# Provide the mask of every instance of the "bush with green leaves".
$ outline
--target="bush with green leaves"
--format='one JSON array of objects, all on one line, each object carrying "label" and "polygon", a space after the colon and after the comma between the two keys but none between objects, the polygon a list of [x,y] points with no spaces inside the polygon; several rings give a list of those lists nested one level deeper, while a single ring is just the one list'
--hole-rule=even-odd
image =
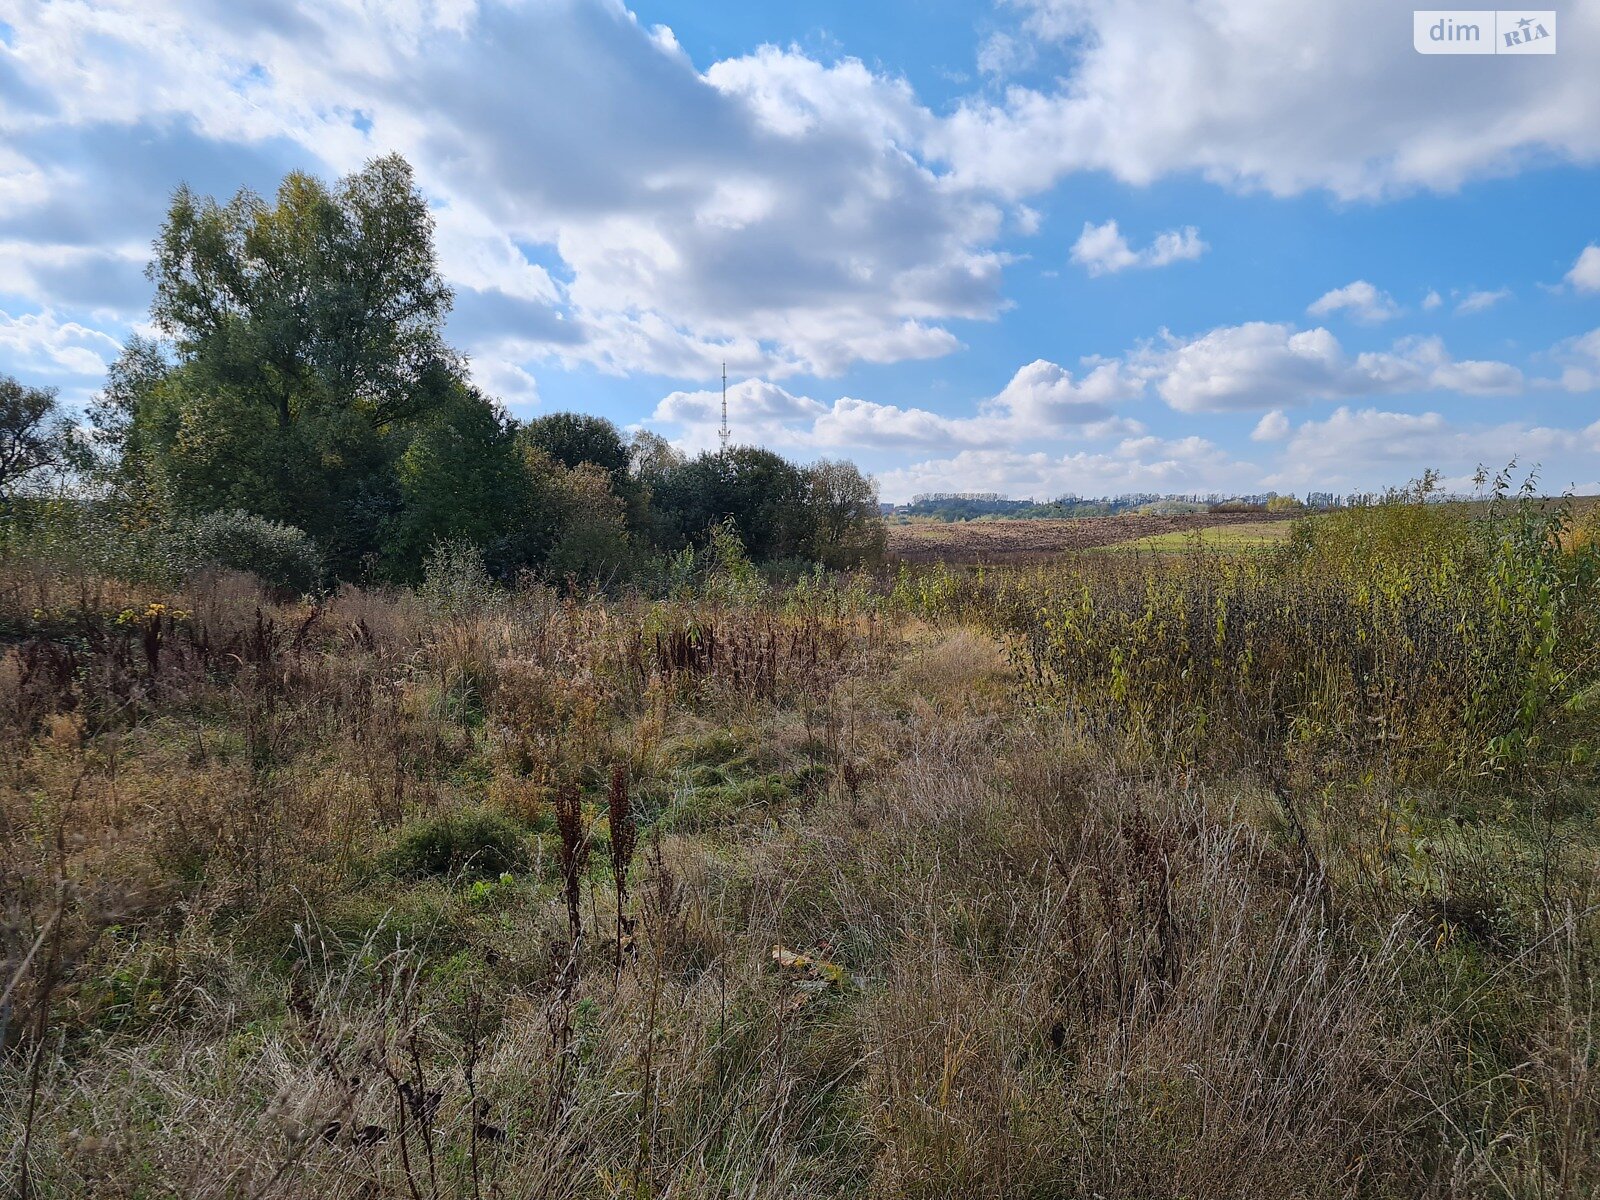
[{"label": "bush with green leaves", "polygon": [[767,591],[766,583],[748,556],[736,526],[731,518],[726,518],[711,527],[707,544],[700,557],[704,573],[702,592],[706,597],[729,604],[752,603],[760,599]]},{"label": "bush with green leaves", "polygon": [[141,583],[171,584],[174,575],[170,532],[159,526],[137,522],[128,511],[112,502],[71,496],[17,498],[0,524],[0,559],[31,562],[37,568],[62,576],[100,576]]},{"label": "bush with green leaves", "polygon": [[385,856],[384,865],[394,875],[411,878],[432,877],[472,880],[498,879],[501,875],[525,869],[527,862],[526,840],[521,830],[504,816],[482,811],[449,814],[415,823],[404,830],[396,846]]},{"label": "bush with green leaves", "polygon": [[1144,761],[1262,771],[1274,778],[1300,773],[1311,783],[1376,775],[1405,782],[1522,792],[1592,772],[1598,748],[1584,699],[1600,682],[1600,554],[1585,546],[1569,547],[1570,511],[1524,492],[1514,497],[1501,480],[1488,498],[1474,504],[1437,501],[1426,481],[1379,504],[1310,519],[1282,551],[1258,556],[1213,555],[1200,550],[1181,558],[1087,560],[999,581],[985,601],[999,630],[1008,633],[1029,692],[1043,704],[1065,710],[1078,726]]},{"label": "bush with green leaves", "polygon": [[211,567],[250,572],[272,587],[301,593],[315,591],[323,582],[324,566],[321,551],[313,539],[298,527],[256,516],[240,510],[209,513],[177,523],[172,532],[172,563],[181,575]]},{"label": "bush with green leaves", "polygon": [[471,541],[464,539],[450,539],[436,542],[426,558],[422,583],[417,593],[437,609],[452,614],[468,612],[495,604],[501,594],[487,568],[482,551]]}]

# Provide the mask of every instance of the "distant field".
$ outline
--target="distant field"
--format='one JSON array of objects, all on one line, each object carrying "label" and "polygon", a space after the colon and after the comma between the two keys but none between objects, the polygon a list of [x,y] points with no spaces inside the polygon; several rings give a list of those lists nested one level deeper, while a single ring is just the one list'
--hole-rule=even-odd
[{"label": "distant field", "polygon": [[889,553],[903,562],[931,562],[1011,564],[1039,561],[1074,551],[1137,545],[1141,549],[1182,549],[1186,537],[1199,530],[1207,545],[1244,547],[1278,541],[1286,537],[1293,515],[1196,513],[1172,516],[1131,515],[1052,520],[994,520],[959,522],[915,520],[905,524],[889,524]]},{"label": "distant field", "polygon": [[1107,546],[1105,550],[1114,552],[1137,551],[1168,552],[1189,549],[1197,543],[1204,548],[1221,550],[1258,548],[1281,544],[1287,540],[1292,526],[1290,521],[1277,518],[1269,520],[1242,521],[1236,524],[1209,526],[1191,530],[1167,532]]}]

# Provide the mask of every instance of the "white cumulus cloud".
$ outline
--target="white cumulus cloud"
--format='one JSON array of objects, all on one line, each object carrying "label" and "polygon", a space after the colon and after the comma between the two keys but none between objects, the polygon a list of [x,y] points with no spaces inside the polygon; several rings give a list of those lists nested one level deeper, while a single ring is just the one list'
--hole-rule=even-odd
[{"label": "white cumulus cloud", "polygon": [[883,499],[901,503],[919,492],[957,490],[996,491],[1016,497],[1053,498],[1064,494],[1095,495],[1135,491],[1182,492],[1242,488],[1259,473],[1257,468],[1239,460],[1201,436],[1168,440],[1151,437],[1125,438],[1107,450],[1062,452],[1010,450],[966,450],[949,457],[927,460],[876,475]]},{"label": "white cumulus cloud", "polygon": [[105,333],[73,321],[63,321],[50,311],[14,315],[0,310],[0,360],[11,370],[24,372],[51,382],[85,383],[98,382],[121,349],[121,344]]},{"label": "white cumulus cloud", "polygon": [[1391,350],[1348,354],[1334,335],[1322,327],[1301,331],[1283,323],[1252,322],[1216,329],[1188,340],[1167,336],[1165,343],[1146,347],[1132,358],[1136,368],[1155,381],[1156,391],[1176,410],[1192,413],[1272,409],[1319,400],[1444,389],[1474,394],[1508,394],[1522,388],[1522,372],[1510,364],[1452,359],[1439,339],[1401,339]]},{"label": "white cumulus cloud", "polygon": [[698,69],[666,29],[646,30],[615,0],[216,5],[198,0],[105,0],[99,3],[8,7],[4,96],[0,116],[0,287],[40,306],[109,310],[131,318],[149,297],[138,271],[171,189],[183,181],[224,196],[243,184],[267,191],[291,168],[338,174],[390,149],[407,155],[435,209],[441,262],[461,301],[451,332],[497,378],[537,360],[705,379],[726,359],[773,377],[944,355],[961,345],[948,322],[996,317],[1004,258],[994,247],[1014,206],[948,179],[924,147],[936,119],[903,81],[846,58],[830,64],[771,46]]},{"label": "white cumulus cloud", "polygon": [[1587,292],[1600,291],[1600,245],[1591,244],[1583,250],[1565,277],[1566,282],[1578,291]]},{"label": "white cumulus cloud", "polygon": [[[1495,56],[1459,56],[1433,64],[1419,60],[1390,0],[1208,0],[1008,0],[1025,15],[1025,29],[1042,42],[1058,42],[1072,68],[1050,87],[1012,86],[1000,97],[970,96],[936,133],[959,178],[1021,193],[1038,190],[1072,171],[1099,170],[1136,185],[1174,174],[1197,173],[1230,187],[1287,195],[1320,188],[1346,198],[1367,198],[1422,189],[1449,190],[1471,179],[1508,173],[1534,158],[1589,164],[1600,159],[1600,74],[1582,53],[1541,59],[1539,72],[1508,72]],[[1600,44],[1600,6],[1579,3],[1562,10],[1562,37],[1577,46]]]},{"label": "white cumulus cloud", "polygon": [[1263,415],[1258,422],[1251,434],[1251,439],[1260,442],[1280,442],[1288,437],[1291,427],[1289,419],[1282,410],[1273,410]]},{"label": "white cumulus cloud", "polygon": [[1347,312],[1356,320],[1366,323],[1379,323],[1398,315],[1399,309],[1392,297],[1365,280],[1357,280],[1347,285],[1331,290],[1309,305],[1307,310],[1311,315],[1324,316],[1342,311]]},{"label": "white cumulus cloud", "polygon": [[1426,466],[1440,469],[1449,480],[1464,481],[1482,464],[1496,470],[1515,459],[1523,469],[1542,468],[1542,483],[1557,490],[1580,477],[1592,477],[1594,464],[1590,458],[1600,446],[1600,421],[1583,429],[1564,429],[1518,423],[1482,424],[1457,422],[1436,411],[1411,413],[1342,406],[1326,418],[1301,424],[1285,446],[1283,465],[1268,477],[1270,487],[1312,486],[1370,488],[1398,483],[1402,477],[1416,477]]},{"label": "white cumulus cloud", "polygon": [[1071,257],[1073,262],[1085,267],[1090,275],[1095,276],[1119,272],[1131,268],[1153,268],[1165,266],[1174,262],[1198,259],[1208,248],[1193,225],[1162,232],[1147,246],[1139,250],[1133,249],[1120,231],[1117,221],[1113,219],[1098,225],[1086,222],[1080,236],[1072,248]]},{"label": "white cumulus cloud", "polygon": [[[736,441],[802,448],[876,450],[915,448],[1001,447],[1031,440],[1103,440],[1144,434],[1144,426],[1115,412],[1115,405],[1143,394],[1146,385],[1119,362],[1091,360],[1081,378],[1053,362],[1038,360],[1020,368],[1000,392],[979,402],[970,415],[948,416],[917,407],[905,407],[846,396],[827,404],[792,392],[769,380],[747,379],[728,386],[729,423]],[[649,423],[666,428],[680,447],[694,451],[714,446],[721,416],[721,390],[676,391],[658,402]]]},{"label": "white cumulus cloud", "polygon": [[1493,290],[1479,290],[1470,292],[1457,304],[1456,313],[1462,315],[1472,314],[1487,311],[1512,294],[1510,289],[1502,289]]}]

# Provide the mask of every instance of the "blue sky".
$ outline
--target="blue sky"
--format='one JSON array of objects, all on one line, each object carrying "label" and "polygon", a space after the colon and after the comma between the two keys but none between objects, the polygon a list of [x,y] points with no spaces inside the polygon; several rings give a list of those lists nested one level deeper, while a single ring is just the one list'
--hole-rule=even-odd
[{"label": "blue sky", "polygon": [[458,292],[450,335],[470,356],[476,381],[519,415],[577,407],[702,448],[714,442],[721,363],[727,361],[734,433],[797,457],[851,456],[874,473],[887,500],[926,490],[991,490],[1024,495],[1374,488],[1435,468],[1462,483],[1479,463],[1539,465],[1548,489],[1600,490],[1600,0],[1560,8],[1556,56],[1418,56],[1411,47],[1411,13],[1384,0],[1060,0],[686,3],[591,0],[233,0],[0,0],[0,369],[85,401],[129,332],[146,329],[143,260],[173,186],[268,192],[293,167],[333,176],[391,149],[407,154],[435,210],[441,265]]}]

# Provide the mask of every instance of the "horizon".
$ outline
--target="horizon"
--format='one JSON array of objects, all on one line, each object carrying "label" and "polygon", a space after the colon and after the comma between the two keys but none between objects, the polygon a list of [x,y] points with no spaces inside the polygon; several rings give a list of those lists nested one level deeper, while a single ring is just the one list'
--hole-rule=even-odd
[{"label": "horizon", "polygon": [[732,436],[800,459],[851,458],[874,476],[887,503],[932,490],[994,491],[1017,496],[1377,491],[1437,468],[1447,490],[1463,491],[1477,466],[1536,468],[1546,494],[1600,492],[1600,168],[1600,73],[1591,71],[1600,7],[1590,0],[1560,9],[1557,54],[1418,55],[1408,12],[1370,0],[1340,7],[1227,0],[1201,10],[1180,0],[998,0],[993,4],[756,6],[434,0],[382,13],[353,4],[226,7],[170,0],[61,5],[0,1],[0,367],[83,407],[129,335],[149,331],[144,265],[170,195],[181,182],[222,199],[245,187],[267,195],[294,169],[333,179],[388,151],[406,155],[433,210],[442,272],[456,291],[449,337],[469,357],[474,381],[521,419],[564,409],[591,412],[694,451],[716,446],[724,362]]}]

